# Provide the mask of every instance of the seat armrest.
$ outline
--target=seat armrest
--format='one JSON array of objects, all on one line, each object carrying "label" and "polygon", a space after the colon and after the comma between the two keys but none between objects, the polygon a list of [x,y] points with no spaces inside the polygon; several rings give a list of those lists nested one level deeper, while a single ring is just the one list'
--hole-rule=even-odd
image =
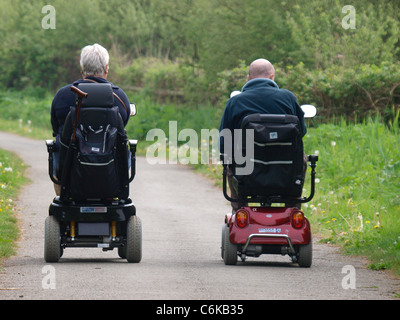
[{"label": "seat armrest", "polygon": [[129,141],[129,145],[132,146],[133,145],[137,145],[138,141],[138,140],[135,139],[134,141],[134,139],[130,139]]},{"label": "seat armrest", "polygon": [[309,155],[308,157],[308,161],[311,161],[309,162],[314,163],[318,161],[318,155]]},{"label": "seat armrest", "polygon": [[129,146],[132,153],[136,153],[137,143],[138,145],[138,140],[133,140],[133,139],[131,140],[130,138],[129,142]]},{"label": "seat armrest", "polygon": [[135,157],[138,140],[130,140],[128,141],[131,154],[131,174],[129,180],[129,182],[132,182],[135,176],[136,172],[136,155]]},{"label": "seat armrest", "polygon": [[48,152],[50,153],[51,151],[51,154],[54,150],[55,145],[55,141],[53,140],[47,140],[45,141],[47,148]]}]

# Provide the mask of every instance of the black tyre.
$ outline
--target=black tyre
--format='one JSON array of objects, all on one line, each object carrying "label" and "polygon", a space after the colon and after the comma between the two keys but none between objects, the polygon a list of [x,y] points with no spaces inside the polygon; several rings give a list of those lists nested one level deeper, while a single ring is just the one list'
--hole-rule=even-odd
[{"label": "black tyre", "polygon": [[142,226],[140,218],[136,216],[131,216],[128,222],[127,227],[127,240],[125,252],[126,258],[128,262],[133,263],[140,263],[142,256]]},{"label": "black tyre", "polygon": [[308,268],[311,267],[312,263],[312,236],[310,242],[310,243],[306,245],[302,245],[299,247],[298,254],[298,261],[297,261],[300,267]]},{"label": "black tyre", "polygon": [[223,258],[225,265],[236,265],[237,263],[237,245],[230,242],[229,237],[229,228],[226,224],[225,226],[224,235],[224,241]]},{"label": "black tyre", "polygon": [[225,224],[222,228],[221,246],[221,258],[224,259],[224,250],[225,234],[226,226]]},{"label": "black tyre", "polygon": [[60,226],[58,220],[53,216],[48,216],[45,221],[44,257],[45,261],[49,263],[53,263],[58,262],[62,254],[61,242],[60,231]]}]

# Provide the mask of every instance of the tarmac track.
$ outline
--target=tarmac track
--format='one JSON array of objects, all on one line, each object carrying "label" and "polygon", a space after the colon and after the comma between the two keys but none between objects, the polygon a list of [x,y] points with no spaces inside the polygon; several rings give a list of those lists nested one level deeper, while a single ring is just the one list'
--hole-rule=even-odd
[{"label": "tarmac track", "polygon": [[[27,174],[31,182],[23,188],[16,203],[16,208],[21,230],[17,255],[3,261],[0,276],[0,300],[98,300],[130,299],[163,300],[290,300],[305,299],[310,300],[395,299],[394,293],[400,291],[400,280],[391,278],[386,272],[368,270],[363,259],[341,255],[335,247],[314,242],[313,267],[305,269],[291,263],[289,257],[263,255],[259,258],[250,258],[244,263],[240,262],[235,266],[225,266],[220,256],[221,230],[224,214],[231,209],[219,189],[210,181],[186,167],[178,165],[149,165],[145,158],[137,158],[137,175],[131,186],[131,195],[137,208],[137,215],[141,218],[143,227],[143,256],[140,264],[130,264],[119,258],[116,251],[104,252],[99,249],[66,249],[59,263],[48,265],[43,258],[44,221],[48,213],[48,207],[54,195],[53,186],[47,174],[47,153],[44,141],[39,141],[0,132],[0,148],[15,152],[28,167]],[[346,282],[347,266],[355,267],[356,289],[343,289],[342,282]],[[49,274],[54,275],[52,288],[47,280]]]}]

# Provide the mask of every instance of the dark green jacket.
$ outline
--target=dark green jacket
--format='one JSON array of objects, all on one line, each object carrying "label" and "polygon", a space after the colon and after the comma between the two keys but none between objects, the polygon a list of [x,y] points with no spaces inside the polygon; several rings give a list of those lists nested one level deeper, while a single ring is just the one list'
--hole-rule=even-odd
[{"label": "dark green jacket", "polygon": [[[288,90],[279,88],[275,82],[269,79],[261,78],[251,80],[244,85],[241,93],[233,97],[228,100],[223,114],[219,130],[230,129],[233,136],[233,130],[240,128],[242,120],[245,116],[256,113],[265,114],[286,114],[298,116],[302,131],[302,137],[306,134],[307,129],[304,119],[304,113],[301,109],[294,94]],[[223,139],[220,140],[220,150],[223,154]]]}]

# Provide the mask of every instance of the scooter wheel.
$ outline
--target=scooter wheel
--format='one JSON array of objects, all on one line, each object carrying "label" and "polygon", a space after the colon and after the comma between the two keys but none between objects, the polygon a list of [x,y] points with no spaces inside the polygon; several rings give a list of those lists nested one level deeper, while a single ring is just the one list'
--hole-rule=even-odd
[{"label": "scooter wheel", "polygon": [[297,261],[300,267],[308,268],[311,267],[312,261],[312,237],[309,243],[309,244],[300,246],[298,252],[298,261]]},{"label": "scooter wheel", "polygon": [[224,259],[224,249],[225,245],[224,247],[225,237],[225,230],[226,230],[225,226],[226,228],[225,224],[222,228],[221,246],[221,258]]},{"label": "scooter wheel", "polygon": [[48,216],[45,221],[45,228],[44,251],[44,257],[45,261],[49,263],[53,263],[58,262],[62,254],[61,242],[60,233],[60,225],[57,219],[53,216]]},{"label": "scooter wheel", "polygon": [[136,216],[131,216],[128,222],[127,227],[127,238],[126,249],[125,253],[127,261],[133,263],[140,263],[142,256],[142,226],[140,218]]},{"label": "scooter wheel", "polygon": [[226,224],[225,226],[224,235],[224,241],[223,258],[225,265],[236,265],[237,263],[237,245],[230,242],[229,237],[229,228]]}]

